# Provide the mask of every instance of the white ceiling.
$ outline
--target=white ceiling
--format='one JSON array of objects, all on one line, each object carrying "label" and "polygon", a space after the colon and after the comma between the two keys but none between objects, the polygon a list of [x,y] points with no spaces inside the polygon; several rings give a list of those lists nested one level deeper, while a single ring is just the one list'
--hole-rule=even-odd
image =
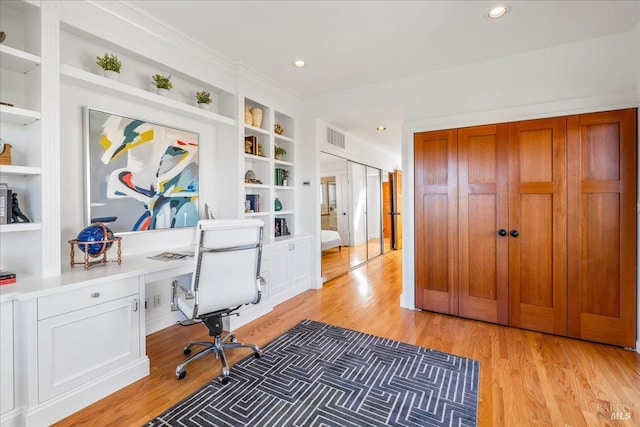
[{"label": "white ceiling", "polygon": [[[567,43],[631,30],[640,19],[640,0],[614,1],[507,1],[511,13],[498,21],[485,17],[489,9],[500,1],[281,1],[129,0],[129,4],[230,61],[239,63],[305,99],[432,71]],[[385,105],[385,100],[379,100],[380,104],[371,107],[377,111],[376,120],[395,131],[391,135],[375,136],[367,112],[352,111],[348,116],[322,118],[354,135],[399,147],[402,105]],[[292,60],[303,57],[309,65],[303,69],[293,68]]]}]

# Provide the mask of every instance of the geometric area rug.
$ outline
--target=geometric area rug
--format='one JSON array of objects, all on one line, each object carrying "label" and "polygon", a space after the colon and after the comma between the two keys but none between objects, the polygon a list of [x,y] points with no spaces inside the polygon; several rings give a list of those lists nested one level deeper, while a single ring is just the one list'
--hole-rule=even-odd
[{"label": "geometric area rug", "polygon": [[479,362],[445,353],[310,320],[304,320],[263,348],[264,356],[257,360],[252,354],[232,367],[229,384],[223,385],[214,380],[146,425],[150,426],[420,426],[476,426],[477,420]]}]

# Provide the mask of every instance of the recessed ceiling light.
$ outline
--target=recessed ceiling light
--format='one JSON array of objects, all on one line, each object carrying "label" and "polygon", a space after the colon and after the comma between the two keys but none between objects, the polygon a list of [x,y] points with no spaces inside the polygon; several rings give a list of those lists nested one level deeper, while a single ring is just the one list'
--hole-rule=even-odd
[{"label": "recessed ceiling light", "polygon": [[499,18],[503,16],[508,12],[508,8],[505,6],[500,5],[502,6],[497,6],[493,8],[489,11],[488,16],[490,18],[495,19]]},{"label": "recessed ceiling light", "polygon": [[302,68],[306,66],[306,62],[302,59],[298,59],[293,62],[293,65],[298,68]]},{"label": "recessed ceiling light", "polygon": [[385,131],[386,129],[386,127],[380,126],[375,129],[378,131]]}]

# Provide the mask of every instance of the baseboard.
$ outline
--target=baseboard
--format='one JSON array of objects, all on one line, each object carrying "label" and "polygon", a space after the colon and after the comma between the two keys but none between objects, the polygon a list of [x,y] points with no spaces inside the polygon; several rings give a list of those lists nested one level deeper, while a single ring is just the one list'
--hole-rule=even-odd
[{"label": "baseboard", "polygon": [[21,427],[26,425],[23,411],[20,409],[14,409],[0,416],[0,425],[3,427]]},{"label": "baseboard", "polygon": [[177,311],[170,311],[162,315],[150,319],[146,319],[145,324],[145,335],[149,335],[160,330],[165,328],[176,324],[177,322],[185,319],[184,315]]},{"label": "baseboard", "polygon": [[415,303],[413,300],[413,295],[409,298],[407,294],[403,292],[400,297],[400,307],[403,308],[415,310]]},{"label": "baseboard", "polygon": [[638,341],[636,341],[636,345],[635,350],[636,352],[640,353],[640,340]]},{"label": "baseboard", "polygon": [[120,369],[81,387],[76,388],[29,409],[26,414],[24,425],[42,426],[51,424],[58,421],[124,387],[148,375],[150,370],[150,363],[146,355]]},{"label": "baseboard", "polygon": [[321,289],[323,286],[323,278],[321,277],[315,277],[317,278],[312,278],[310,281],[310,289]]}]

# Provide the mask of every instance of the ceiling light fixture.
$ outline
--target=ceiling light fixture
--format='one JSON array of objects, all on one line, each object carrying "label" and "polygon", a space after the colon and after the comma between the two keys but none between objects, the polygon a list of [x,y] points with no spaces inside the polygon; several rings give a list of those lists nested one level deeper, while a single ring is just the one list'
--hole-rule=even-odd
[{"label": "ceiling light fixture", "polygon": [[298,59],[293,62],[293,65],[298,68],[302,68],[306,66],[306,62],[302,59]]},{"label": "ceiling light fixture", "polygon": [[501,17],[505,15],[508,11],[508,7],[500,5],[502,6],[497,6],[491,9],[488,14],[488,17],[492,19],[496,19]]},{"label": "ceiling light fixture", "polygon": [[378,131],[385,131],[386,129],[386,127],[380,126],[375,129]]}]

